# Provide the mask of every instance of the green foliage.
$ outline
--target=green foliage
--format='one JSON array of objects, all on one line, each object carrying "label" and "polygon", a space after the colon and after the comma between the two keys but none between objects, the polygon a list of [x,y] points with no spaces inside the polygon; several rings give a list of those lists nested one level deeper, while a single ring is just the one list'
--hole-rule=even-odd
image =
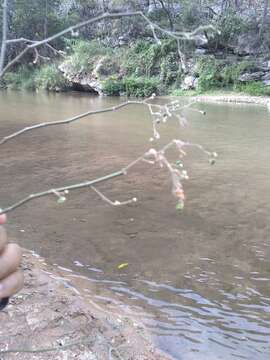
[{"label": "green foliage", "polygon": [[70,65],[75,72],[88,71],[92,71],[94,64],[98,58],[106,55],[112,52],[112,50],[103,46],[97,41],[88,41],[80,39],[73,39],[71,40],[66,40],[67,46],[68,51],[69,50],[70,54],[67,58],[66,63]]},{"label": "green foliage", "polygon": [[9,72],[5,74],[4,79],[4,83],[6,87],[10,89],[23,90],[34,90],[41,89],[53,91],[67,90],[69,83],[65,80],[55,64],[52,65],[45,65],[38,69],[33,69],[32,67],[24,65],[18,68],[17,68],[16,72]]},{"label": "green foliage", "polygon": [[248,29],[248,27],[247,23],[241,15],[237,13],[233,10],[229,8],[223,15],[219,20],[216,25],[220,31],[220,35],[216,35],[216,42],[226,47],[235,39],[236,35],[238,36],[242,33]]},{"label": "green foliage", "polygon": [[208,91],[215,88],[221,88],[236,87],[240,83],[239,76],[245,71],[251,70],[254,65],[252,62],[243,61],[238,63],[230,64],[220,60],[215,59],[212,55],[208,57],[201,58],[197,64],[197,74],[199,75],[198,82],[198,88],[199,92],[203,92]]},{"label": "green foliage", "polygon": [[220,70],[218,62],[213,56],[211,56],[200,59],[197,65],[197,70],[199,75],[198,84],[198,91],[203,92],[213,88],[221,86],[220,85]]},{"label": "green foliage", "polygon": [[35,72],[31,67],[23,65],[23,66],[19,67],[16,72],[9,72],[5,74],[3,81],[4,84],[7,88],[15,90],[34,90],[35,88]]},{"label": "green foliage", "polygon": [[111,96],[119,96],[121,93],[125,91],[124,84],[122,80],[118,80],[118,79],[114,77],[111,77],[107,79],[102,83],[102,89],[105,94]]},{"label": "green foliage", "polygon": [[107,95],[120,95],[122,92],[128,96],[135,97],[148,97],[155,93],[159,92],[160,81],[156,78],[136,77],[126,77],[120,80],[112,77],[103,82],[102,86],[103,92]]},{"label": "green foliage", "polygon": [[180,22],[181,20],[181,24],[184,28],[188,28],[186,29],[196,26],[201,25],[202,18],[198,8],[198,4],[197,3],[187,2],[183,8],[179,17]]},{"label": "green foliage", "polygon": [[225,65],[221,71],[221,75],[223,86],[227,86],[231,84],[235,85],[240,82],[239,81],[239,76],[245,71],[252,69],[253,63],[247,61],[243,61],[235,64]]},{"label": "green foliage", "polygon": [[125,90],[127,96],[144,97],[148,97],[155,93],[157,94],[159,91],[159,86],[160,82],[157,78],[135,77],[126,77],[123,81],[124,86]]},{"label": "green foliage", "polygon": [[51,64],[53,65],[46,65],[37,70],[35,74],[35,86],[37,89],[41,89],[53,91],[58,91],[62,90],[62,91],[67,89],[69,85],[68,81],[62,76],[61,72],[60,72],[55,64]]},{"label": "green foliage", "polygon": [[125,70],[128,75],[139,76],[150,76],[153,74],[156,60],[159,54],[159,45],[155,43],[155,44],[141,40],[138,40],[134,45],[130,47],[126,54],[126,57],[123,64]]},{"label": "green foliage", "polygon": [[123,64],[123,66],[127,75],[138,76],[147,76],[149,77],[154,76],[158,76],[162,72],[162,76],[165,80],[167,77],[167,67],[170,72],[175,71],[176,73],[178,69],[177,58],[177,49],[175,40],[169,40],[163,41],[159,44],[143,40],[139,40],[127,50]]},{"label": "green foliage", "polygon": [[252,81],[254,82],[251,82],[243,84],[237,84],[239,85],[235,86],[235,90],[254,96],[270,96],[270,86],[267,86],[263,84],[260,82]]}]

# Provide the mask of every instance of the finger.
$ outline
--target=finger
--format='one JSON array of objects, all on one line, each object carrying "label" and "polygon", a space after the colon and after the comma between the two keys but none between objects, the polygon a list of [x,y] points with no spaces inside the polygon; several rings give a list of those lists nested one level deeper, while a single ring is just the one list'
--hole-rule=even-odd
[{"label": "finger", "polygon": [[7,237],[5,228],[2,226],[0,226],[0,255],[1,253],[5,247],[7,243]]},{"label": "finger", "polygon": [[0,282],[0,299],[3,298],[9,297],[13,295],[23,288],[23,274],[21,271],[17,271],[13,273]]},{"label": "finger", "polygon": [[0,225],[4,224],[6,221],[6,215],[5,214],[1,214],[0,217]]},{"label": "finger", "polygon": [[8,244],[4,249],[0,256],[0,280],[3,279],[8,276],[12,273],[16,271],[20,264],[21,259],[22,255],[22,251],[20,247],[16,244]]}]

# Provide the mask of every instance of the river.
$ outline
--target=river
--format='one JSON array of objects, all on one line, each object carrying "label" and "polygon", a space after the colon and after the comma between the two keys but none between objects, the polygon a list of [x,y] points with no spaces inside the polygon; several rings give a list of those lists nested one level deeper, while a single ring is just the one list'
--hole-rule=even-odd
[{"label": "river", "polygon": [[[66,275],[77,279],[81,289],[109,308],[122,308],[143,323],[151,333],[157,346],[170,354],[173,358],[186,360],[235,359],[265,360],[270,358],[270,196],[269,188],[270,113],[261,105],[196,104],[197,109],[206,110],[206,117],[186,109],[189,126],[182,130],[174,119],[160,126],[161,139],[157,147],[176,138],[196,142],[219,154],[217,163],[212,167],[205,156],[196,150],[189,150],[186,162],[190,180],[185,183],[186,205],[182,213],[175,210],[175,199],[171,196],[169,177],[165,170],[146,164],[139,164],[125,176],[100,184],[98,189],[114,200],[125,200],[135,197],[139,199],[136,203],[121,207],[111,207],[89,189],[75,191],[69,194],[65,203],[60,206],[53,196],[33,201],[9,214],[8,230],[10,239],[42,255],[51,263],[73,270]],[[72,124],[46,128],[27,133],[1,146],[0,206],[4,207],[31,193],[95,178],[122,168],[154,145],[148,141],[152,134],[150,117],[145,106],[131,105],[118,111],[91,116]],[[0,130],[1,138],[26,126],[45,121],[61,120],[83,112],[119,104],[120,98],[100,98],[78,93],[61,94],[0,92]],[[124,269],[117,269],[120,263],[129,263]]]}]

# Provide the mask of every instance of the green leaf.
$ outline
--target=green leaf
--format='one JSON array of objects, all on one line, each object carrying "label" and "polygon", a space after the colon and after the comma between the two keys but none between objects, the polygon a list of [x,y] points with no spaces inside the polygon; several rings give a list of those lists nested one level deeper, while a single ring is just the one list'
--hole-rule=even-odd
[{"label": "green leaf", "polygon": [[57,201],[58,204],[62,204],[66,201],[66,197],[62,196],[60,196]]},{"label": "green leaf", "polygon": [[184,202],[178,202],[176,205],[176,210],[180,210],[180,211],[184,209]]},{"label": "green leaf", "polygon": [[121,263],[123,264],[119,264],[117,268],[120,270],[128,266],[130,264],[126,263]]}]

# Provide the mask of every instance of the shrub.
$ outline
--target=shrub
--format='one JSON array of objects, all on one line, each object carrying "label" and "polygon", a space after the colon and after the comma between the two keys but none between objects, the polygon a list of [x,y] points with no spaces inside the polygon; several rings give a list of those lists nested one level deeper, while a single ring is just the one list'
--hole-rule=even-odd
[{"label": "shrub", "polygon": [[18,67],[15,72],[9,72],[4,75],[3,84],[8,88],[16,90],[34,90],[35,88],[35,71],[31,67],[23,65],[23,66]]},{"label": "shrub", "polygon": [[148,97],[155,93],[159,93],[159,83],[158,79],[154,78],[148,78],[142,77],[138,78],[132,77],[126,77],[121,80],[111,77],[103,82],[103,87],[102,85],[103,92],[107,95],[119,95],[124,92],[127,96],[140,97]]},{"label": "shrub", "polygon": [[244,61],[241,62],[237,64],[225,65],[222,70],[221,73],[222,82],[224,86],[229,86],[227,85],[231,84],[235,85],[239,83],[239,76],[245,71],[251,70],[254,65],[252,62]]},{"label": "shrub", "polygon": [[237,84],[239,85],[235,86],[235,90],[254,96],[270,96],[270,86],[267,86],[260,82],[254,81],[252,82],[251,82],[243,84]]},{"label": "shrub", "polygon": [[27,66],[24,65],[16,69],[16,72],[8,72],[4,77],[4,83],[7,88],[19,90],[33,90],[37,89],[56,90],[63,90],[67,89],[69,84],[64,78],[60,72],[55,64],[51,65],[45,65],[37,69],[33,69],[33,67]]},{"label": "shrub", "polygon": [[197,68],[196,72],[199,77],[198,82],[198,91],[203,92],[213,89],[218,88],[231,87],[231,88],[235,87],[240,83],[239,76],[245,71],[251,70],[254,66],[253,62],[244,61],[234,64],[228,64],[224,61],[215,59],[213,56],[209,56],[200,59],[197,64]]},{"label": "shrub", "polygon": [[139,40],[132,45],[126,52],[122,66],[128,77],[153,78],[159,77],[164,86],[168,86],[178,79],[179,75],[179,62],[176,41],[174,40],[163,40],[160,44],[148,42],[143,40]]},{"label": "shrub", "polygon": [[215,44],[214,48],[218,48],[219,46],[224,47],[228,49],[229,45],[235,41],[236,35],[238,36],[248,30],[249,25],[244,17],[241,17],[241,13],[237,14],[235,11],[230,8],[228,8],[226,12],[219,19],[215,25],[220,31],[219,35],[216,33],[213,40],[211,40],[211,43]]},{"label": "shrub", "polygon": [[73,39],[71,40],[66,40],[67,47],[70,51],[70,54],[67,59],[66,62],[71,65],[72,69],[76,72],[85,71],[93,71],[93,66],[98,57],[104,56],[112,50],[103,46],[97,41],[89,41],[78,39]]},{"label": "shrub", "polygon": [[139,40],[132,46],[128,49],[124,61],[123,66],[127,75],[138,76],[151,76],[153,73],[153,71],[158,52],[159,52],[159,45],[155,43],[155,44],[150,43],[142,40]]},{"label": "shrub", "polygon": [[62,90],[66,90],[69,86],[69,84],[67,80],[66,80],[58,69],[56,64],[51,64],[53,65],[46,65],[37,70],[35,76],[35,85],[37,89],[41,89],[53,91]]},{"label": "shrub", "polygon": [[217,60],[212,56],[210,56],[200,59],[197,65],[197,71],[199,75],[198,84],[198,89],[201,93],[202,92],[209,90],[216,87],[219,87],[221,82],[220,75],[220,71],[219,66]]},{"label": "shrub", "polygon": [[159,80],[156,78],[151,78],[141,77],[137,78],[133,77],[126,77],[123,81],[123,83],[125,90],[127,96],[144,97],[148,97],[152,95],[154,93],[158,93],[159,91]]},{"label": "shrub", "polygon": [[125,88],[122,80],[119,80],[113,77],[110,77],[102,83],[102,88],[103,92],[107,95],[113,96],[117,96],[121,94],[121,93],[125,91]]}]

